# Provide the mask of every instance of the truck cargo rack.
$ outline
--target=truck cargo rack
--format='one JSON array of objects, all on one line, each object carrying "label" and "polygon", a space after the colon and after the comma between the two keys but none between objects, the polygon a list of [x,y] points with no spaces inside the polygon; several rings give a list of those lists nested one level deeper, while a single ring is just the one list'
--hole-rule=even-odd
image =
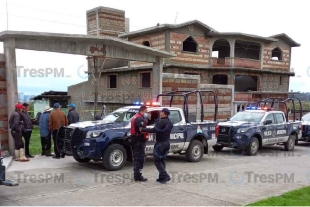
[{"label": "truck cargo rack", "polygon": [[170,92],[163,94],[159,94],[157,97],[157,102],[159,102],[159,98],[162,97],[171,97],[170,102],[170,107],[172,106],[173,98],[176,96],[184,97],[183,107],[184,109],[185,118],[187,123],[189,122],[188,117],[189,117],[188,100],[188,96],[194,94],[199,94],[201,109],[201,122],[205,121],[204,120],[204,105],[202,97],[202,93],[210,93],[213,95],[215,108],[214,115],[214,119],[215,123],[217,121],[218,107],[218,102],[216,93],[212,90],[195,90],[191,91],[183,90],[178,90]]},{"label": "truck cargo rack", "polygon": [[303,109],[301,102],[302,101],[298,98],[289,98],[282,100],[279,98],[267,98],[257,102],[257,107],[261,107],[261,103],[264,103],[263,107],[267,107],[266,106],[267,103],[271,103],[271,108],[273,108],[275,102],[276,103],[281,103],[285,105],[286,111],[285,116],[286,114],[286,119],[288,122],[289,118],[289,114],[288,116],[289,110],[289,106],[288,108],[287,102],[291,101],[293,106],[294,116],[293,114],[294,120],[295,122],[296,120],[296,110],[295,101],[293,100],[297,100],[300,106],[300,108],[299,113],[300,111],[299,117],[299,121],[301,121]]}]

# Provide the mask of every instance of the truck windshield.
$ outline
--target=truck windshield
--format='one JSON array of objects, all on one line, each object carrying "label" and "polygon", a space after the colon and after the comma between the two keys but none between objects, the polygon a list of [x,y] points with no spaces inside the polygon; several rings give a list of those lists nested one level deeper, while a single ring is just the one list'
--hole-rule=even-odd
[{"label": "truck windshield", "polygon": [[230,119],[232,121],[241,121],[252,122],[259,123],[262,119],[265,113],[263,112],[239,112]]},{"label": "truck windshield", "polygon": [[131,118],[137,113],[138,113],[138,108],[137,110],[131,109],[127,109],[121,108],[107,115],[103,120],[109,122],[123,122],[130,121]]},{"label": "truck windshield", "polygon": [[305,121],[310,121],[310,113],[308,113],[302,117],[302,120]]}]

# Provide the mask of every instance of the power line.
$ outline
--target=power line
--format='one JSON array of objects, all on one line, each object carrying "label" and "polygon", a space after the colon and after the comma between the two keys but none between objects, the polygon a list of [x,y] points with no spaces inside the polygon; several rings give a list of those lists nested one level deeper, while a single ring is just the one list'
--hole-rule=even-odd
[{"label": "power line", "polygon": [[85,18],[84,16],[80,16],[71,14],[58,12],[56,11],[44,10],[31,7],[24,6],[20,6],[15,4],[11,4],[11,3],[8,5],[14,5],[14,7],[25,8],[29,8],[27,9],[39,11],[52,13],[64,15],[75,17],[81,18]]},{"label": "power line", "polygon": [[[11,16],[21,18],[31,19],[33,20],[42,21],[54,23],[69,25],[82,27],[86,28],[86,26],[77,24],[75,24],[60,22],[51,20],[47,20],[35,18],[22,16],[9,14],[9,16]],[[5,15],[6,14],[0,13],[1,15]]]}]

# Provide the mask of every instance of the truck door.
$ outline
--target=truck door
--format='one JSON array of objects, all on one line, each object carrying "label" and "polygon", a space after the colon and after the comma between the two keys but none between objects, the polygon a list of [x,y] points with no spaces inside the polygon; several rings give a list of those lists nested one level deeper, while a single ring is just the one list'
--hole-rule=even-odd
[{"label": "truck door", "polygon": [[282,113],[276,113],[275,115],[274,113],[276,123],[275,126],[275,127],[277,131],[277,136],[278,142],[285,142],[287,141],[289,136],[288,131],[288,126],[285,121],[285,119]]},{"label": "truck door", "polygon": [[276,140],[276,131],[274,115],[273,114],[269,114],[264,121],[271,120],[271,124],[270,124],[263,126],[262,130],[263,138],[263,145],[267,145],[277,143]]},{"label": "truck door", "polygon": [[177,152],[181,151],[184,147],[184,146],[186,139],[186,124],[182,122],[182,117],[179,111],[177,110],[171,110],[170,113],[169,118],[173,124],[174,126],[170,135],[170,152]]}]

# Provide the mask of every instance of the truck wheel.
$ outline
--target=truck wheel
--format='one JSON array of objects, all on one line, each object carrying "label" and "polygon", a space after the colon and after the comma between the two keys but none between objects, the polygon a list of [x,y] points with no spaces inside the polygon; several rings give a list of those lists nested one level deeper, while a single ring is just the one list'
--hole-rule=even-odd
[{"label": "truck wheel", "polygon": [[203,148],[203,144],[199,141],[198,140],[194,140],[190,143],[189,147],[186,152],[186,157],[187,161],[192,162],[198,162],[202,159],[204,152]]},{"label": "truck wheel", "polygon": [[248,147],[246,150],[247,155],[252,156],[257,154],[259,147],[259,142],[257,138],[256,137],[252,137]]},{"label": "truck wheel", "polygon": [[77,162],[82,163],[86,163],[90,161],[92,159],[88,158],[81,158],[73,157]]},{"label": "truck wheel", "polygon": [[285,152],[286,151],[291,151],[293,150],[295,145],[296,137],[295,135],[290,135],[287,142],[284,143]]},{"label": "truck wheel", "polygon": [[127,153],[125,149],[122,145],[118,144],[110,144],[105,150],[103,154],[103,158],[102,161],[104,168],[110,171],[114,171],[119,170],[125,165],[127,158]]},{"label": "truck wheel", "polygon": [[212,147],[214,151],[218,152],[222,150],[222,149],[225,147],[220,145],[216,145]]}]

